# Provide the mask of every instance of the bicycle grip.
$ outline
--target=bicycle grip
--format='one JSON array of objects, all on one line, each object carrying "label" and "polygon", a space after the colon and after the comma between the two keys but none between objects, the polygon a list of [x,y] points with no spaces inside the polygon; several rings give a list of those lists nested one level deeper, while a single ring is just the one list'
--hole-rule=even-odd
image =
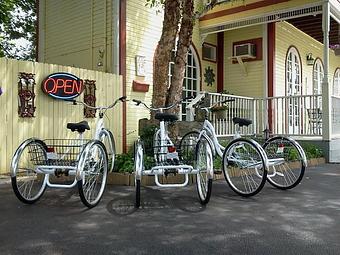
[{"label": "bicycle grip", "polygon": [[136,103],[137,106],[142,103],[140,100],[132,99],[132,101]]},{"label": "bicycle grip", "polygon": [[122,102],[125,102],[126,100],[126,96],[123,96],[118,99],[119,100]]}]

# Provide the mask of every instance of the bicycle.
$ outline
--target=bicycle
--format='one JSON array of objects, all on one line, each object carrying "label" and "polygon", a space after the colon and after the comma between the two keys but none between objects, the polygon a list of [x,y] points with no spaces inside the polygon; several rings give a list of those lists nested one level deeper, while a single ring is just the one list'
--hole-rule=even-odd
[{"label": "bicycle", "polygon": [[[12,159],[11,166],[11,177],[12,187],[17,198],[22,202],[28,204],[32,204],[39,200],[43,194],[47,186],[53,188],[72,188],[78,185],[79,196],[84,205],[91,208],[98,204],[104,192],[108,171],[113,169],[115,153],[115,145],[114,138],[111,132],[105,128],[103,118],[106,111],[112,108],[119,102],[124,102],[127,97],[121,97],[106,107],[94,107],[80,101],[71,100],[75,106],[79,103],[92,109],[98,110],[96,129],[93,139],[84,139],[83,135],[86,130],[91,130],[88,124],[85,120],[78,123],[68,123],[67,128],[74,132],[78,132],[78,139],[49,139],[43,140],[36,138],[30,138],[24,141],[17,149]],[[58,177],[63,176],[74,176],[74,181],[70,184],[51,183],[50,176],[54,176]]]},{"label": "bicycle", "polygon": [[222,169],[225,179],[233,191],[242,196],[247,197],[255,195],[263,189],[268,171],[268,159],[264,150],[257,142],[251,139],[241,137],[240,132],[240,127],[250,125],[252,122],[246,119],[236,118],[233,119],[235,125],[237,125],[237,129],[236,134],[226,147],[222,146],[219,142],[214,127],[208,119],[208,114],[211,109],[218,105],[233,101],[233,99],[228,99],[221,102],[218,102],[210,107],[201,107],[201,109],[205,111],[205,119],[202,127],[200,131],[193,131],[189,132],[182,137],[179,147],[181,152],[181,158],[186,162],[191,162],[193,158],[193,148],[195,148],[197,143],[204,139],[213,149],[213,156],[218,155],[222,160]]},{"label": "bicycle", "polygon": [[[169,137],[166,125],[179,119],[176,115],[163,112],[174,107],[179,104],[184,100],[191,99],[191,98],[186,98],[169,106],[157,108],[150,107],[141,101],[133,99],[137,106],[142,105],[147,109],[155,112],[155,119],[159,121],[159,128],[154,135],[153,146],[154,166],[149,169],[145,169],[144,158],[144,147],[142,142],[139,138],[135,143],[135,154],[134,158],[135,178],[136,195],[135,200],[135,206],[136,208],[140,207],[141,193],[141,184],[142,176],[150,175],[155,177],[155,182],[158,187],[183,187],[189,184],[189,174],[196,175],[197,190],[200,203],[204,205],[208,203],[211,195],[213,174],[213,162],[212,149],[209,144],[205,143],[203,140],[197,144],[196,151],[197,155],[195,169],[193,165],[183,164],[180,160],[174,144]],[[184,175],[185,179],[183,183],[163,184],[159,182],[159,176],[167,176],[170,174],[175,174]]]},{"label": "bicycle", "polygon": [[[300,144],[293,139],[294,138],[278,135],[266,139],[262,146],[268,159],[268,169],[266,178],[270,184],[277,188],[284,190],[293,188],[299,184],[303,177],[307,163],[306,155]],[[190,139],[192,144],[198,139],[199,133],[198,131],[192,131],[183,136],[181,143],[187,143]],[[202,130],[206,130],[213,138],[215,145],[217,140],[214,128],[208,120],[206,114],[206,118]],[[251,120],[239,118],[233,118],[234,125],[240,124],[243,126],[248,126],[253,123]],[[225,171],[225,164],[222,164],[223,170],[225,178],[234,191],[240,195],[244,195],[235,188],[230,182],[230,178],[227,178],[228,175]],[[240,137],[240,130],[239,127],[236,131],[236,137]],[[217,151],[219,156],[221,156],[221,151]],[[220,102],[214,105],[222,103]],[[213,106],[209,108],[215,107]]]}]

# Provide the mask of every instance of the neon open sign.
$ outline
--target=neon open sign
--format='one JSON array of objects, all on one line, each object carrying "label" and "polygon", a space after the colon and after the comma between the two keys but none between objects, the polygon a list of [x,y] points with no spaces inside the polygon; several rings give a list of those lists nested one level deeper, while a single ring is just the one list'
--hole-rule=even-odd
[{"label": "neon open sign", "polygon": [[46,78],[45,79],[42,84],[42,90],[47,94],[57,99],[71,99],[79,96],[82,92],[84,88],[83,82],[84,81],[79,78],[71,74],[67,73],[55,73],[50,75]]}]

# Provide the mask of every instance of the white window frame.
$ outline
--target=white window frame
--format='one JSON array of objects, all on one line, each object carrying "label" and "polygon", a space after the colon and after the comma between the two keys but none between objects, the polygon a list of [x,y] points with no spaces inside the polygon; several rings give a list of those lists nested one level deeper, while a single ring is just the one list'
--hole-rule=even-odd
[{"label": "white window frame", "polygon": [[340,97],[340,68],[337,68],[334,75],[333,82],[333,96]]},{"label": "white window frame", "polygon": [[[196,96],[197,94],[200,90],[200,68],[199,59],[196,51],[192,45],[190,45],[186,61],[187,63],[185,69],[185,73],[183,83],[183,87],[182,98],[184,98],[190,96]],[[179,117],[180,120],[185,120],[186,118],[186,105],[190,102],[186,101],[183,101],[180,111],[181,113]],[[169,70],[168,74],[169,78],[169,84],[171,84],[172,70],[174,64],[174,56],[172,60],[169,64]],[[173,50],[173,55],[175,56],[176,49]],[[194,89],[194,84],[196,84],[196,86]],[[195,73],[195,77],[193,77],[194,75]]]}]

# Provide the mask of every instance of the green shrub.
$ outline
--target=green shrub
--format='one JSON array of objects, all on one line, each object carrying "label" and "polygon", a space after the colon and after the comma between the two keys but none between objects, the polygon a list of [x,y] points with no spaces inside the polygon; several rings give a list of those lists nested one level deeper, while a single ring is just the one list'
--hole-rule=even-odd
[{"label": "green shrub", "polygon": [[305,152],[307,159],[323,157],[324,155],[324,154],[321,148],[320,148],[314,144],[308,143],[303,143],[302,146]]}]

